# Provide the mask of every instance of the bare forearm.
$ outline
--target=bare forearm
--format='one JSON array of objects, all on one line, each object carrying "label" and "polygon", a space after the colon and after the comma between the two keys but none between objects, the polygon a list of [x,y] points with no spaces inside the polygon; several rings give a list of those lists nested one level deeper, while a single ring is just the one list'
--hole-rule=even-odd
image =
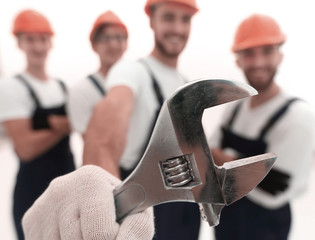
[{"label": "bare forearm", "polygon": [[85,137],[85,142],[83,158],[83,165],[91,164],[98,165],[119,178],[119,162],[126,145],[126,138],[128,130],[130,117],[133,107],[133,94],[129,89],[124,88],[120,91],[111,93],[101,102],[95,107],[92,118],[91,118]]},{"label": "bare forearm", "polygon": [[64,136],[55,132],[47,130],[42,130],[31,133],[23,139],[19,139],[19,143],[15,144],[15,149],[17,153],[23,160],[27,161],[31,160],[40,155],[44,153],[53,147]]},{"label": "bare forearm", "polygon": [[94,151],[90,151],[85,149],[91,149],[91,147],[85,146],[83,161],[83,165],[95,165],[100,167],[111,173],[113,175],[118,178],[120,178],[120,176],[119,161],[115,160],[116,159],[111,159],[112,153],[107,151],[109,149],[96,146],[92,147],[96,150]]},{"label": "bare forearm", "polygon": [[64,134],[60,133],[50,130],[33,130],[31,129],[29,120],[15,120],[4,123],[5,128],[9,135],[9,136],[13,142],[15,150],[21,159],[25,161],[29,161],[42,154],[47,151],[55,145],[60,139],[64,137]]},{"label": "bare forearm", "polygon": [[[109,114],[104,115],[97,113],[102,112],[102,109],[95,109],[95,114],[94,114],[88,127],[87,133],[85,135],[85,143],[83,159],[83,165],[91,164],[99,166],[103,168],[111,173],[117,177],[119,177],[119,163],[120,159],[125,147],[126,143],[126,138],[128,123],[123,117],[120,117],[120,115],[111,103],[105,103],[97,107],[107,109]],[[100,118],[102,121],[100,122]]]}]

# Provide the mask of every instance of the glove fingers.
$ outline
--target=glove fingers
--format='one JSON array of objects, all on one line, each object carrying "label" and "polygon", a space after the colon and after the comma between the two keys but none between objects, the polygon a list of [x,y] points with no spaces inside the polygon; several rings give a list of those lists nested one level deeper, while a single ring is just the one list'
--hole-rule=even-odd
[{"label": "glove fingers", "polygon": [[125,218],[120,227],[116,240],[149,240],[153,239],[154,231],[153,208],[149,208],[144,211],[136,214],[133,214]]},{"label": "glove fingers", "polygon": [[67,216],[64,220],[60,221],[60,232],[61,238],[59,239],[76,240],[83,240],[83,238],[81,228],[81,224],[80,217],[78,216]]},{"label": "glove fingers", "polygon": [[99,167],[93,166],[85,166],[74,172],[53,180],[49,187],[35,203],[31,209],[26,213],[23,219],[23,227],[25,231],[26,240],[30,240],[49,239],[53,240],[58,239],[92,239],[96,240],[101,239],[106,239],[110,240],[117,239],[151,239],[154,233],[153,214],[152,208],[140,213],[128,216],[120,226],[116,221],[115,207],[113,193],[114,188],[120,181]]},{"label": "glove fingers", "polygon": [[36,200],[32,206],[24,215],[22,220],[22,224],[24,232],[25,238],[27,240],[55,239],[60,239],[59,228],[56,207],[59,201],[63,194],[62,191],[58,191],[61,182],[57,179],[52,181],[52,182],[43,194]]},{"label": "glove fingers", "polygon": [[[83,239],[109,239],[107,240],[115,239],[118,233],[119,225],[116,221],[116,213],[113,194],[112,194],[115,186],[120,183],[120,181],[102,169],[94,166],[90,166],[94,170],[88,173],[88,179],[86,179],[84,185],[81,192],[85,197],[81,198],[84,201],[80,203],[80,213],[81,227],[83,235]],[[86,173],[83,174],[86,176]]]},{"label": "glove fingers", "polygon": [[53,180],[48,188],[34,204],[25,215],[23,219],[23,228],[25,233],[26,239],[34,240],[45,239],[74,239],[78,240],[83,239],[115,239],[119,226],[116,222],[115,207],[112,193],[114,188],[120,181],[99,167],[93,166],[84,166],[76,171]]},{"label": "glove fingers", "polygon": [[116,213],[113,194],[112,193],[114,189],[121,181],[111,175],[107,172],[99,168],[96,168],[91,175],[89,179],[89,183],[91,186],[87,188],[87,195],[86,199],[90,200],[86,203],[80,205],[82,206],[80,210],[81,214],[81,226],[84,239],[103,239],[130,240],[132,239],[137,240],[151,240],[154,234],[153,209],[151,208],[140,213],[128,216],[120,226],[116,221]]}]

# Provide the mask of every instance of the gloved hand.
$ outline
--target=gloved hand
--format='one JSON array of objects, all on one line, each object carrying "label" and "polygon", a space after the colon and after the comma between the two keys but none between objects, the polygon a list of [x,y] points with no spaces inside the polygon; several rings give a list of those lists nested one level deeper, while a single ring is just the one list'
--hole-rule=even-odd
[{"label": "gloved hand", "polygon": [[91,239],[95,240],[102,239],[110,240],[115,239],[119,240],[138,239],[152,239],[154,232],[153,214],[152,207],[140,213],[128,216],[124,220],[120,225],[116,222],[115,205],[114,203],[113,190],[121,181],[97,166],[87,165],[71,173],[53,180],[47,190],[39,197],[31,208],[25,214],[22,221],[25,236],[26,240],[37,240],[50,239],[48,240],[63,239],[70,240]]}]

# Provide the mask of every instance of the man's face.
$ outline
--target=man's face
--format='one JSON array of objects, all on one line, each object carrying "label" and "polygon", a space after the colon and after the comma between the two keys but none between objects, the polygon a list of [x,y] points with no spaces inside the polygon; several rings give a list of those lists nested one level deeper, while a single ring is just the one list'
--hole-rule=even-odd
[{"label": "man's face", "polygon": [[19,47],[26,55],[27,60],[30,65],[40,65],[44,64],[47,58],[49,52],[52,47],[51,35],[47,34],[39,33],[20,33],[17,38],[18,38],[18,45]]},{"label": "man's face", "polygon": [[93,49],[99,56],[103,66],[104,65],[111,67],[114,64],[121,58],[125,51],[127,47],[127,34],[124,28],[118,25],[109,25],[102,29],[102,30],[98,35],[95,40],[93,44]]},{"label": "man's face", "polygon": [[188,40],[190,32],[191,24],[191,18],[193,14],[193,10],[185,5],[174,3],[161,3],[156,5],[151,17],[151,21],[150,23],[155,35],[155,42],[157,50],[163,55],[167,57],[177,57],[181,53],[185,46]]},{"label": "man's face", "polygon": [[255,88],[258,92],[266,90],[272,84],[278,67],[282,60],[283,56],[279,49],[280,45],[268,45],[251,48],[239,51],[237,54],[236,64],[243,70],[249,84]]}]

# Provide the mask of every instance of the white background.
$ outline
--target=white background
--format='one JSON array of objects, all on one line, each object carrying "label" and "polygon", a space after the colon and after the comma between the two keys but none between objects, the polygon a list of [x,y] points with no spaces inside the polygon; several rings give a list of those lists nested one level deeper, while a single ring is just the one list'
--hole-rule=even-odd
[{"label": "white background", "polygon": [[[179,69],[190,79],[203,78],[225,78],[244,82],[243,76],[234,63],[234,57],[230,50],[235,30],[241,20],[253,13],[261,13],[270,15],[277,20],[288,37],[288,42],[282,47],[285,57],[277,76],[277,80],[283,88],[306,100],[313,106],[315,105],[315,98],[313,93],[315,41],[315,16],[312,0],[197,0],[201,11],[193,19],[191,36],[188,44],[180,59]],[[54,48],[51,53],[48,63],[48,72],[52,75],[61,78],[67,82],[70,86],[83,77],[97,69],[98,65],[98,59],[91,49],[88,37],[93,23],[97,16],[107,10],[112,10],[117,13],[126,24],[129,30],[129,47],[124,58],[137,59],[150,53],[153,45],[153,36],[148,23],[148,19],[143,10],[145,0],[56,0],[52,1],[44,0],[2,0],[0,4],[0,78],[6,78],[23,70],[25,64],[23,55],[16,46],[16,42],[11,33],[14,16],[22,9],[31,8],[39,11],[48,17],[56,33],[54,40]],[[1,193],[0,208],[0,239],[14,239],[11,224],[11,203],[12,191],[17,164],[12,152],[6,141],[0,141],[0,189]],[[311,224],[315,216],[313,205],[315,198],[312,186],[315,182],[313,173],[309,192],[294,203],[294,209],[295,221],[290,239],[315,239],[315,230]],[[207,117],[205,122],[206,133],[210,133],[217,123],[223,109],[216,109],[207,112]],[[202,239],[209,239],[208,230],[203,229]],[[74,141],[74,149],[78,151],[80,144]]]}]

